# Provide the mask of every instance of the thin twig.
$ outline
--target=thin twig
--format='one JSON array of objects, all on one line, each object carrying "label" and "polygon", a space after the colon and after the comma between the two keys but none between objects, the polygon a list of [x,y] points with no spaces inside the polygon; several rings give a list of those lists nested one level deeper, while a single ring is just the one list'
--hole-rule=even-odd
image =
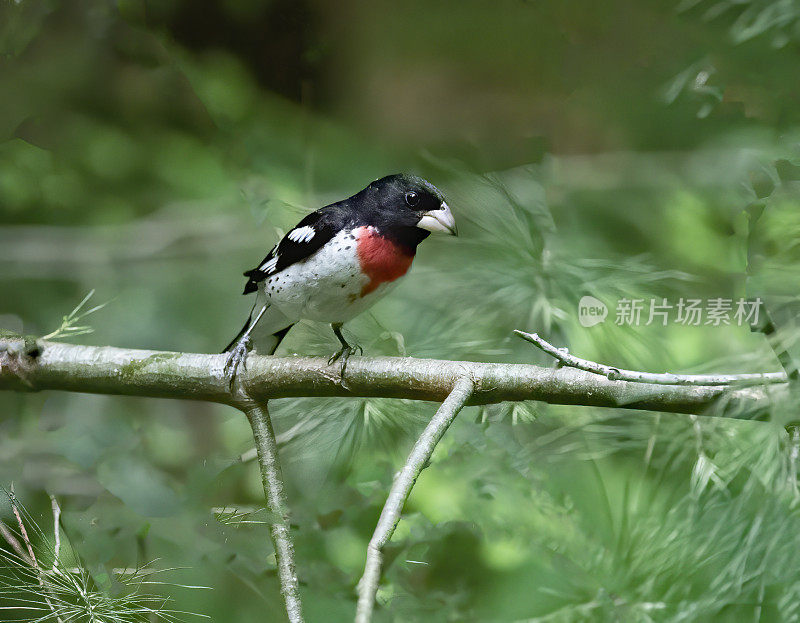
[{"label": "thin twig", "polygon": [[[298,429],[302,429],[304,432],[308,432],[308,427],[303,425],[303,423],[299,423],[280,434],[276,435],[276,442],[279,449],[281,448],[298,436]],[[257,449],[254,447],[247,450],[238,457],[239,462],[246,463],[257,459]],[[315,429],[320,423],[316,423],[312,425]],[[341,378],[337,377],[337,382]]]},{"label": "thin twig", "polygon": [[50,495],[51,505],[53,515],[54,533],[54,553],[53,570],[55,571],[59,563],[61,542],[60,535],[60,525],[61,509],[54,495]]},{"label": "thin twig", "polygon": [[0,534],[4,539],[12,548],[20,559],[26,564],[33,567],[34,565],[28,554],[13,533],[4,522],[0,521]]},{"label": "thin twig", "polygon": [[8,494],[12,505],[13,512],[17,520],[21,535],[26,546],[29,557],[32,562],[32,566],[39,571],[41,571],[25,526],[18,508],[15,493],[14,495],[13,484],[10,491]]},{"label": "thin twig", "polygon": [[515,334],[532,343],[564,365],[604,376],[612,381],[623,381],[652,384],[665,385],[698,386],[720,386],[750,384],[771,384],[787,382],[787,376],[784,372],[764,373],[694,375],[684,375],[668,373],[652,373],[622,369],[580,358],[568,353],[566,349],[559,349],[543,339],[535,333],[531,333],[515,330]]},{"label": "thin twig", "polygon": [[[38,583],[43,592],[42,595],[47,605],[53,614],[57,623],[63,623],[51,598],[56,599],[50,586],[45,583],[44,571],[39,564],[34,552],[33,548],[18,507],[12,484],[11,489],[8,493],[9,498],[11,502],[13,512],[17,520],[21,535],[26,546],[30,560],[28,561],[36,575]],[[54,561],[54,569],[56,564]]]},{"label": "thin twig", "polygon": [[271,537],[275,551],[280,585],[290,623],[302,623],[303,619],[293,545],[290,532],[289,512],[278,455],[277,444],[266,404],[250,402],[241,406],[250,423],[255,441],[268,510],[273,515],[270,528]]},{"label": "thin twig", "polygon": [[459,378],[450,393],[417,440],[401,470],[397,473],[376,527],[368,546],[364,573],[359,583],[356,623],[367,623],[371,621],[373,608],[381,573],[383,547],[389,542],[400,519],[403,507],[418,477],[431,456],[437,444],[474,390],[474,382],[467,376]]}]

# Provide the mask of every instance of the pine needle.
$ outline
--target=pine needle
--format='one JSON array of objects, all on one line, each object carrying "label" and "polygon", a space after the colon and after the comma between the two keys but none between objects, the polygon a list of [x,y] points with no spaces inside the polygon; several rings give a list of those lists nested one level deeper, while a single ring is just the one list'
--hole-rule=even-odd
[{"label": "pine needle", "polygon": [[67,315],[62,317],[61,325],[54,331],[42,337],[45,340],[52,340],[92,333],[95,330],[89,325],[82,325],[78,324],[86,317],[95,312],[105,307],[109,303],[107,302],[97,305],[85,311],[81,311],[84,306],[94,294],[96,290],[92,289],[72,311]]}]

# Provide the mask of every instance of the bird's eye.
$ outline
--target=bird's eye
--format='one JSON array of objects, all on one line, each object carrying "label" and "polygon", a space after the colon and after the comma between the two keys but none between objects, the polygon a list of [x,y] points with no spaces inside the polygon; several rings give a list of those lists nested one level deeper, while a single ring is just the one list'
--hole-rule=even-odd
[{"label": "bird's eye", "polygon": [[419,199],[420,201],[419,195],[415,192],[411,191],[411,192],[406,193],[405,198],[406,202],[409,206],[413,207],[419,204]]}]

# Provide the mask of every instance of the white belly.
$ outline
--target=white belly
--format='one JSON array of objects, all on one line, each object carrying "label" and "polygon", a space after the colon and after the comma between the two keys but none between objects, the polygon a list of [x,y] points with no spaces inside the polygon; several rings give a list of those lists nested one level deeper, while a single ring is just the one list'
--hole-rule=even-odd
[{"label": "white belly", "polygon": [[329,323],[344,323],[368,308],[389,291],[398,282],[385,283],[365,296],[361,296],[362,291],[369,281],[368,277],[362,273],[356,250],[356,241],[352,232],[341,232],[310,258],[292,265],[260,283],[264,293],[271,304],[291,319],[306,319]]}]

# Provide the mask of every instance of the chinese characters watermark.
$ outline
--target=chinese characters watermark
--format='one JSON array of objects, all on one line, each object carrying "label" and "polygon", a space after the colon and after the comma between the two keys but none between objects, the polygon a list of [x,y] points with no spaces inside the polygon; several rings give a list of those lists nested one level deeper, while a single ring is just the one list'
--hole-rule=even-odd
[{"label": "chinese characters watermark", "polygon": [[[656,325],[665,326],[671,322],[686,326],[691,326],[758,325],[762,299],[730,299],[721,297],[708,299],[680,298],[675,302],[664,298],[640,299],[618,299],[615,311],[615,324],[622,326]],[[584,296],[579,303],[579,320],[582,326],[589,327],[605,321],[608,314],[608,308],[603,302],[591,296]]]}]

